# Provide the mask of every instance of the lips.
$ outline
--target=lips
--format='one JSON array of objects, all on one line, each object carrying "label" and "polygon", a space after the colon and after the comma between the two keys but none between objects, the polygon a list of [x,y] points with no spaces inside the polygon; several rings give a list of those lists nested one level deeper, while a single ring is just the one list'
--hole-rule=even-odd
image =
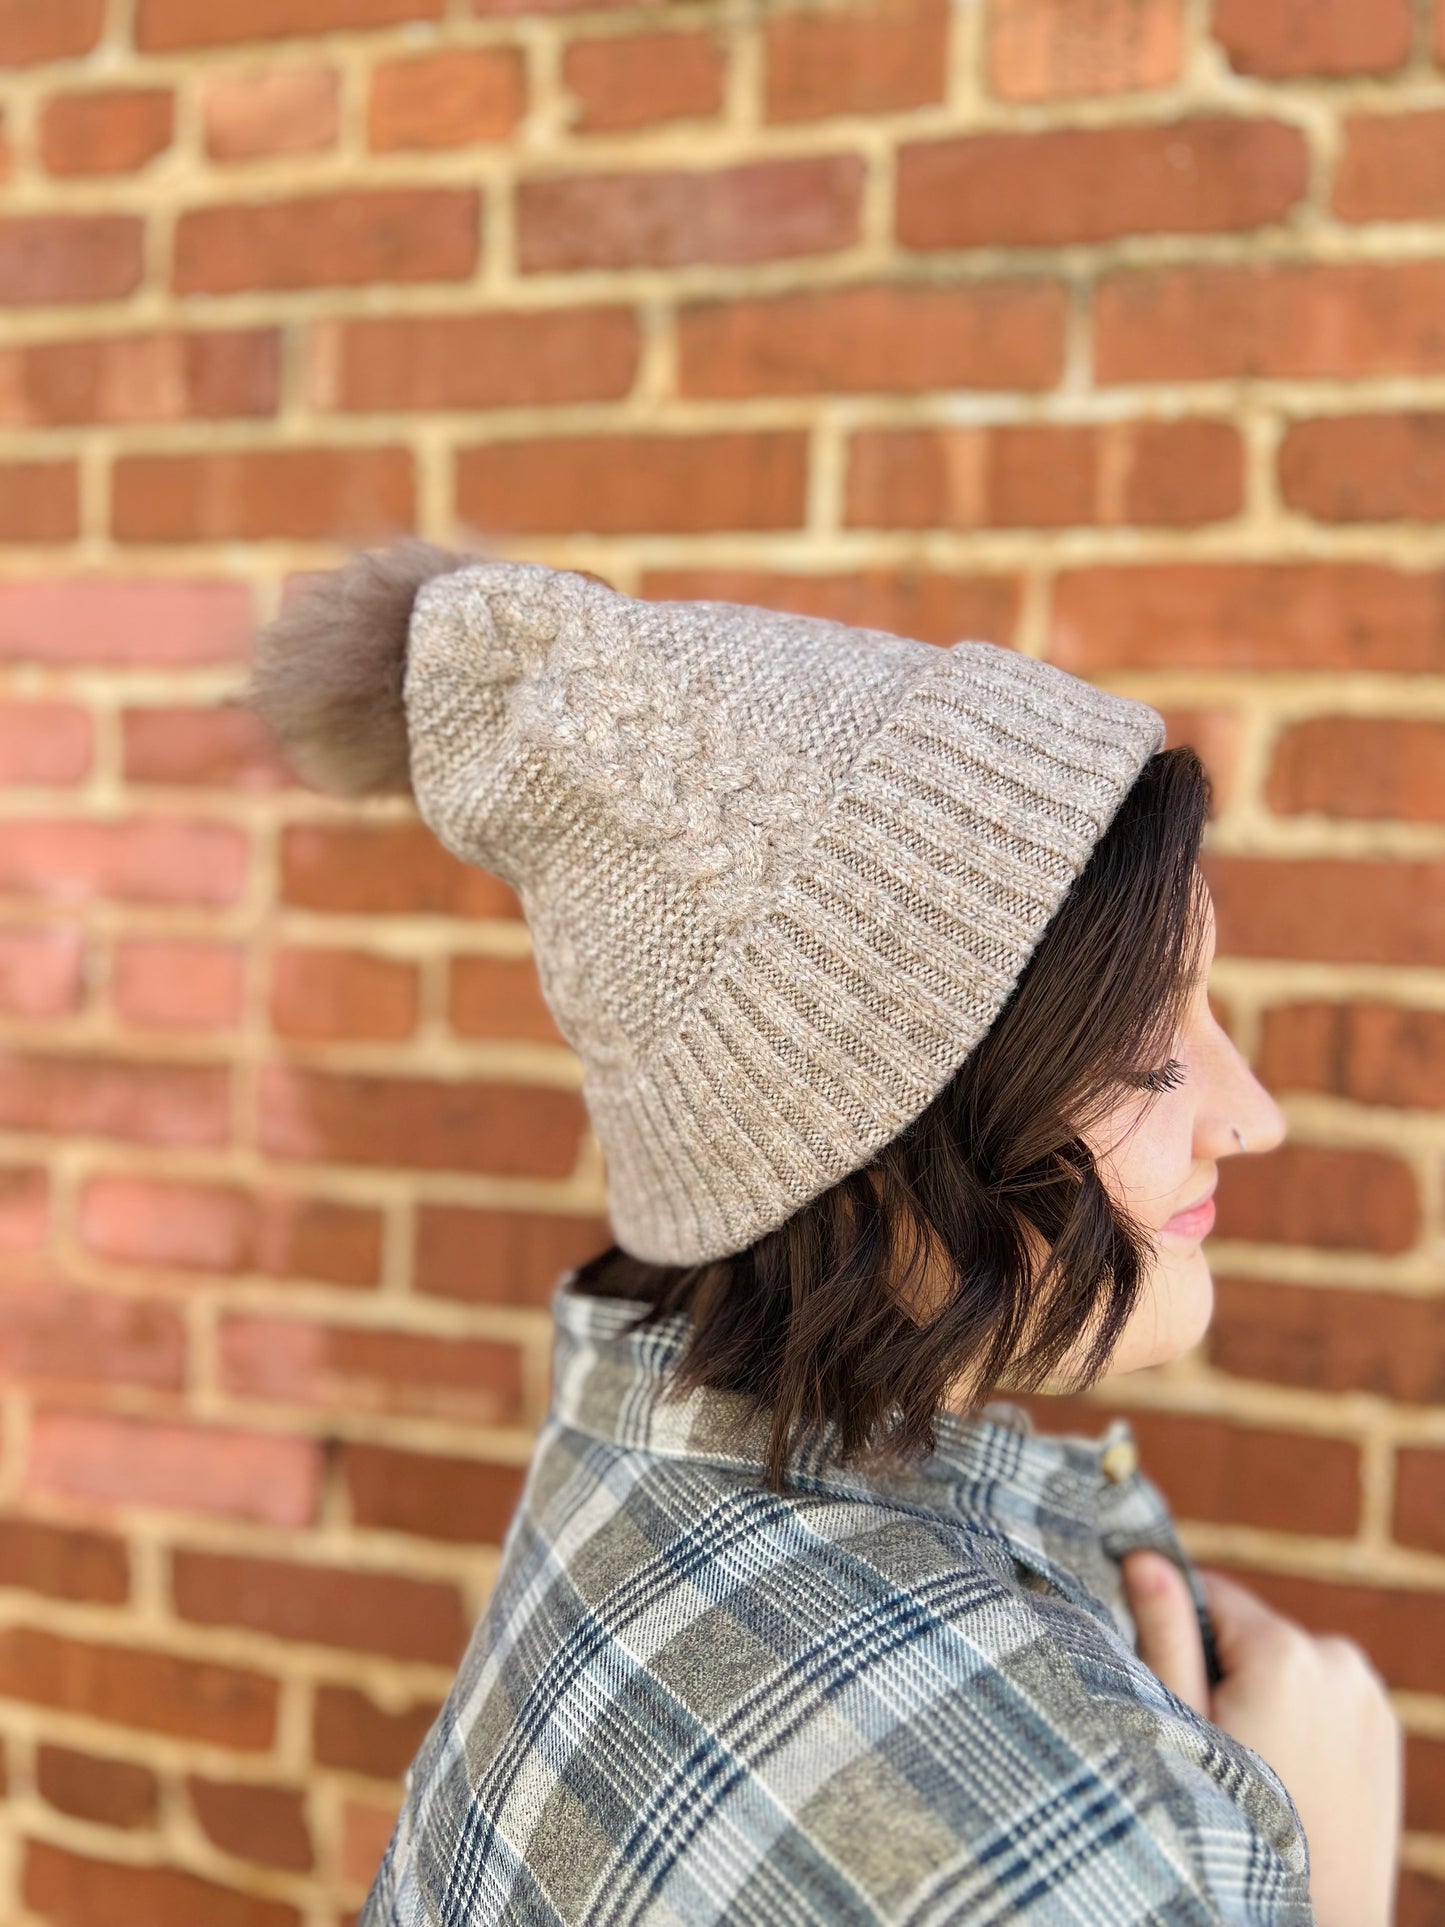
[{"label": "lips", "polygon": [[1217,1178],[1207,1191],[1191,1205],[1174,1214],[1162,1228],[1167,1232],[1187,1236],[1202,1236],[1212,1227],[1215,1217],[1213,1197],[1217,1184]]}]

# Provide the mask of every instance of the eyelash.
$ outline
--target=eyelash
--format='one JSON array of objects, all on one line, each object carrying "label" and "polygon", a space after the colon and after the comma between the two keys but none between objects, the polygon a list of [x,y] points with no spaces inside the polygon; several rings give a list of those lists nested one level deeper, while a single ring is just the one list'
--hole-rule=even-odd
[{"label": "eyelash", "polygon": [[1176,1087],[1184,1081],[1185,1067],[1179,1060],[1171,1058],[1158,1070],[1146,1074],[1138,1081],[1148,1090],[1160,1092]]}]

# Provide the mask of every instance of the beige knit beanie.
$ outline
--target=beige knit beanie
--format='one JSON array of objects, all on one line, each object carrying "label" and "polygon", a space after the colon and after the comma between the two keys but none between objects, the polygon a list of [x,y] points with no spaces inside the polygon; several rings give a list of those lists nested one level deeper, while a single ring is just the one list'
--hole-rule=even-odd
[{"label": "beige knit beanie", "polygon": [[507,880],[522,901],[543,996],[584,1068],[583,1095],[605,1160],[613,1236],[632,1255],[659,1263],[691,1263],[744,1249],[874,1154],[927,1106],[987,1031],[1093,847],[1165,731],[1157,711],[1007,648],[968,639],[944,648],[830,620],[720,602],[635,600],[586,575],[525,562],[460,557],[415,542],[353,560],[295,600],[261,637],[246,701],[271,722],[310,781],[351,794],[410,789],[425,822],[450,852]]}]

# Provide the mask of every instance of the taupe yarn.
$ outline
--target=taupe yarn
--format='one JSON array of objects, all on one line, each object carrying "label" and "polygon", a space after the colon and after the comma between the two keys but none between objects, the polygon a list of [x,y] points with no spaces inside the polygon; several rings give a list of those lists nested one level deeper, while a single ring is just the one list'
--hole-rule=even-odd
[{"label": "taupe yarn", "polygon": [[[450,852],[510,882],[523,904],[543,996],[584,1068],[583,1095],[607,1166],[609,1219],[618,1244],[646,1261],[688,1264],[743,1249],[861,1164],[922,1111],[988,1030],[1066,892],[1165,730],[1157,710],[1004,647],[965,639],[946,648],[833,621],[717,601],[643,602],[585,575],[525,562],[461,558],[415,544],[388,557],[357,557],[264,637],[249,699],[287,739],[303,772],[351,793],[409,785],[423,819]],[[357,722],[358,662],[376,690],[400,684],[408,768],[399,772],[394,695]]]}]

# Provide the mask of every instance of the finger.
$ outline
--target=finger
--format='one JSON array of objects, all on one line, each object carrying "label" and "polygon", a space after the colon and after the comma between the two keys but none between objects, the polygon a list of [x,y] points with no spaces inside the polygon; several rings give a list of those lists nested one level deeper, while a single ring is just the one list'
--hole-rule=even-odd
[{"label": "finger", "polygon": [[1236,1672],[1251,1639],[1267,1626],[1279,1622],[1284,1618],[1253,1591],[1212,1568],[1197,1568],[1204,1590],[1215,1635],[1216,1653],[1222,1673]]},{"label": "finger", "polygon": [[1121,1561],[1128,1601],[1138,1630],[1138,1657],[1182,1700],[1206,1718],[1209,1711],[1209,1685],[1200,1626],[1193,1598],[1178,1567],[1166,1555],[1147,1549],[1138,1549],[1125,1555]]}]

